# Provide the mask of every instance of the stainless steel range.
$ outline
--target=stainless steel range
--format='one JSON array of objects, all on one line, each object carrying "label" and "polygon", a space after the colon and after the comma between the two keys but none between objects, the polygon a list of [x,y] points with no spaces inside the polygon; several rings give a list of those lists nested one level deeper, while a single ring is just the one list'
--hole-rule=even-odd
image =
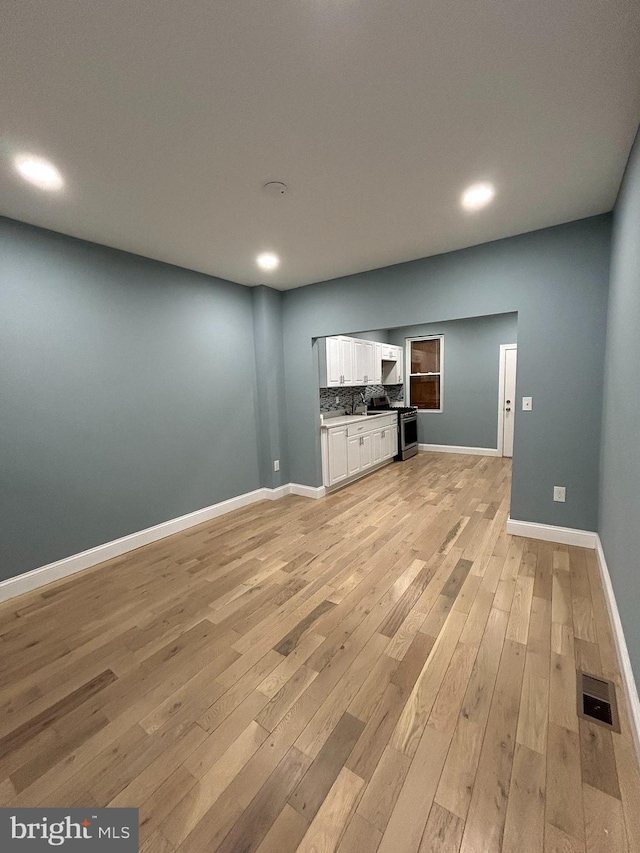
[{"label": "stainless steel range", "polygon": [[417,417],[418,409],[414,407],[403,407],[391,406],[388,396],[372,398],[367,408],[369,412],[390,410],[397,412],[398,422],[398,453],[395,460],[402,461],[418,454]]}]

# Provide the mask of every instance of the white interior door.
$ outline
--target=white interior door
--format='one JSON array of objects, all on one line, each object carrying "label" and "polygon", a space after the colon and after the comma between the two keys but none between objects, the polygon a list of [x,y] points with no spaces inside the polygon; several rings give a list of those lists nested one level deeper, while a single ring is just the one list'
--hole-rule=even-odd
[{"label": "white interior door", "polygon": [[502,345],[501,350],[501,356],[500,375],[501,379],[500,396],[499,431],[499,440],[498,447],[504,457],[513,457],[515,408],[517,349],[517,345]]}]

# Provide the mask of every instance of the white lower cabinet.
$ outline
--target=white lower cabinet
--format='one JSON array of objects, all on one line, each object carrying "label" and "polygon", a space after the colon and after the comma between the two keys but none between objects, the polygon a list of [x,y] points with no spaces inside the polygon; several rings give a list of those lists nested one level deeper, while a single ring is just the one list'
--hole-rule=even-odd
[{"label": "white lower cabinet", "polygon": [[398,431],[395,425],[392,429],[388,429],[385,434],[385,441],[387,445],[387,455],[394,458],[398,452]]},{"label": "white lower cabinet", "polygon": [[383,434],[384,430],[380,429],[372,433],[372,464],[377,464],[381,462],[383,458]]},{"label": "white lower cabinet", "polygon": [[324,486],[328,487],[336,485],[344,481],[364,474],[370,469],[395,456],[397,452],[397,420],[395,414],[388,417],[380,418],[367,422],[365,417],[360,421],[351,423],[347,426],[342,425],[323,429],[322,444]]},{"label": "white lower cabinet", "polygon": [[[361,436],[353,436],[347,440],[348,473],[350,477],[358,473],[361,468],[360,454],[361,440]],[[331,485],[334,483],[325,483],[325,485]]]},{"label": "white lower cabinet", "polygon": [[[347,445],[348,467],[350,477],[369,468],[374,464],[373,455],[374,436],[379,433],[367,433],[359,436],[353,436],[347,439]],[[333,485],[336,481],[329,484]]]},{"label": "white lower cabinet", "polygon": [[361,437],[360,454],[360,469],[361,471],[365,470],[373,465],[372,450],[373,440],[372,442],[373,433],[366,433]]},{"label": "white lower cabinet", "polygon": [[398,434],[396,424],[391,428],[385,428],[381,430],[380,440],[381,446],[381,458],[383,459],[393,457],[397,454],[398,442]]},{"label": "white lower cabinet", "polygon": [[347,427],[328,430],[328,446],[327,450],[328,462],[328,474],[331,484],[336,484],[350,476],[348,468],[347,439]]}]

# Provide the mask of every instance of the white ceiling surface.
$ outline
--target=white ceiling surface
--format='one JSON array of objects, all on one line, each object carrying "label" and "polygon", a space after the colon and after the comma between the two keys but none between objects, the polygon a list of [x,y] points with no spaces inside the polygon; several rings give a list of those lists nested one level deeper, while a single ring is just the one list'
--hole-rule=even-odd
[{"label": "white ceiling surface", "polygon": [[[0,51],[2,142],[0,149],[0,213],[54,230],[250,285],[265,283],[284,289],[467,246],[611,210],[640,115],[640,8],[636,0],[336,0],[108,0],[3,0]],[[22,151],[49,158],[65,175],[65,192],[48,194],[26,184],[13,172],[12,157]],[[459,205],[460,191],[478,179],[496,183],[496,202],[478,214],[463,213]],[[264,274],[254,262],[263,250],[276,251],[283,259],[279,271]],[[269,179],[287,182],[289,194],[275,199],[260,189]]]}]

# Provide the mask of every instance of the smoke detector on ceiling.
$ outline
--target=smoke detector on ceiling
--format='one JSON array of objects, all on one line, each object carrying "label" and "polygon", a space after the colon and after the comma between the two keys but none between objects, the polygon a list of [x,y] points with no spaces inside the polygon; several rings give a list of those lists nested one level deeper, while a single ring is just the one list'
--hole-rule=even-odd
[{"label": "smoke detector on ceiling", "polygon": [[276,181],[270,181],[263,186],[263,190],[268,194],[272,196],[283,196],[287,191],[287,185],[282,182]]}]

